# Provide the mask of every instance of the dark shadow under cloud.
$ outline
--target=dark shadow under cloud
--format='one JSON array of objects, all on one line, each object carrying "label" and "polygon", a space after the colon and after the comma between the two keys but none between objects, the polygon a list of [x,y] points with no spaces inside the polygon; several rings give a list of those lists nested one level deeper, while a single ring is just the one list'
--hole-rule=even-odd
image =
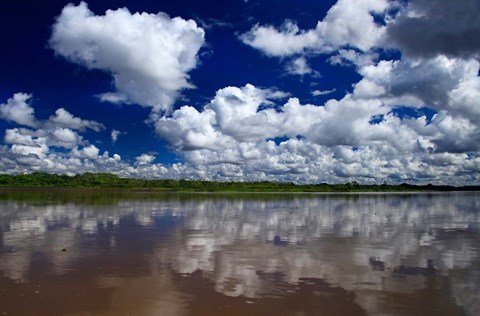
[{"label": "dark shadow under cloud", "polygon": [[388,35],[402,51],[408,55],[419,57],[432,57],[441,54],[451,57],[468,58],[480,58],[480,0],[445,0],[440,1],[422,0],[412,0],[409,4],[407,11],[397,18],[394,23],[389,25],[387,31]]}]

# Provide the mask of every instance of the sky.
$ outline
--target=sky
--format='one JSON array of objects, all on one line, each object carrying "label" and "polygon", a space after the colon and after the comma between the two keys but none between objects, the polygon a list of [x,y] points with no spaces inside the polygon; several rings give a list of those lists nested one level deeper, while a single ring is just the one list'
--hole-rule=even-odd
[{"label": "sky", "polygon": [[0,130],[0,173],[17,174],[38,171],[70,175],[87,172],[111,172],[123,177],[219,180],[224,181],[285,181],[297,183],[397,183],[467,185],[480,185],[480,0],[341,0],[303,1],[283,0],[177,1],[137,0],[78,1],[48,0],[8,0],[0,2]]}]

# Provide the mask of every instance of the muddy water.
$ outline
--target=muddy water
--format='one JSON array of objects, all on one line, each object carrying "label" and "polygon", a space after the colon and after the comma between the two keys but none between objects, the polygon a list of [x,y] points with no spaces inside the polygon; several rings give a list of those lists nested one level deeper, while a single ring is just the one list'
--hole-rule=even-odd
[{"label": "muddy water", "polygon": [[480,193],[416,194],[288,195],[208,195],[120,193],[110,192],[23,192],[2,191],[0,195],[0,315],[264,315],[268,313],[272,315],[480,315]]}]

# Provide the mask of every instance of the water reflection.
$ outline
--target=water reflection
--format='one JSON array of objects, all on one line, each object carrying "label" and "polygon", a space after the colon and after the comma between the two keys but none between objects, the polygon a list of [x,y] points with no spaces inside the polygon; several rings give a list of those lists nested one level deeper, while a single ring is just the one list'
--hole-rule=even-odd
[{"label": "water reflection", "polygon": [[478,296],[480,280],[480,193],[360,195],[291,195],[287,196],[167,195],[113,193],[57,192],[0,193],[0,307],[12,314],[30,314],[25,302],[46,314],[116,314],[129,312],[144,315],[207,315],[227,313],[237,315],[275,311],[280,314],[337,315],[379,314],[398,315],[413,314],[480,315],[480,300]]}]

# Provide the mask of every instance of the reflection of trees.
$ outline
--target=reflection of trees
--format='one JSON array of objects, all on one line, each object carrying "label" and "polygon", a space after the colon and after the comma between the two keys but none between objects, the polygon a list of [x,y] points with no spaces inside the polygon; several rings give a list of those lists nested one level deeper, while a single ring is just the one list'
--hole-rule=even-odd
[{"label": "reflection of trees", "polygon": [[[52,261],[57,274],[65,273],[81,259],[99,257],[98,253],[87,249],[101,250],[113,256],[128,253],[152,262],[152,266],[169,264],[179,274],[189,275],[200,272],[209,280],[216,291],[232,297],[242,296],[253,299],[283,292],[281,284],[298,284],[304,278],[322,279],[331,284],[356,293],[357,301],[369,311],[381,311],[380,291],[404,295],[428,289],[428,284],[419,280],[422,276],[407,276],[400,280],[390,272],[401,265],[412,267],[425,267],[429,258],[439,270],[438,278],[451,278],[451,288],[458,302],[471,314],[478,310],[480,304],[473,294],[478,287],[480,200],[478,195],[457,193],[445,195],[434,194],[402,195],[350,195],[261,197],[257,199],[245,199],[238,196],[182,195],[163,196],[141,195],[111,196],[108,203],[82,202],[89,201],[88,195],[68,203],[60,197],[52,201],[49,195],[39,202],[21,199],[2,201],[0,216],[0,270],[11,279],[23,280],[27,278],[33,254],[41,250]],[[372,269],[370,257],[384,264],[384,270]],[[109,261],[104,266],[127,264]]]}]

